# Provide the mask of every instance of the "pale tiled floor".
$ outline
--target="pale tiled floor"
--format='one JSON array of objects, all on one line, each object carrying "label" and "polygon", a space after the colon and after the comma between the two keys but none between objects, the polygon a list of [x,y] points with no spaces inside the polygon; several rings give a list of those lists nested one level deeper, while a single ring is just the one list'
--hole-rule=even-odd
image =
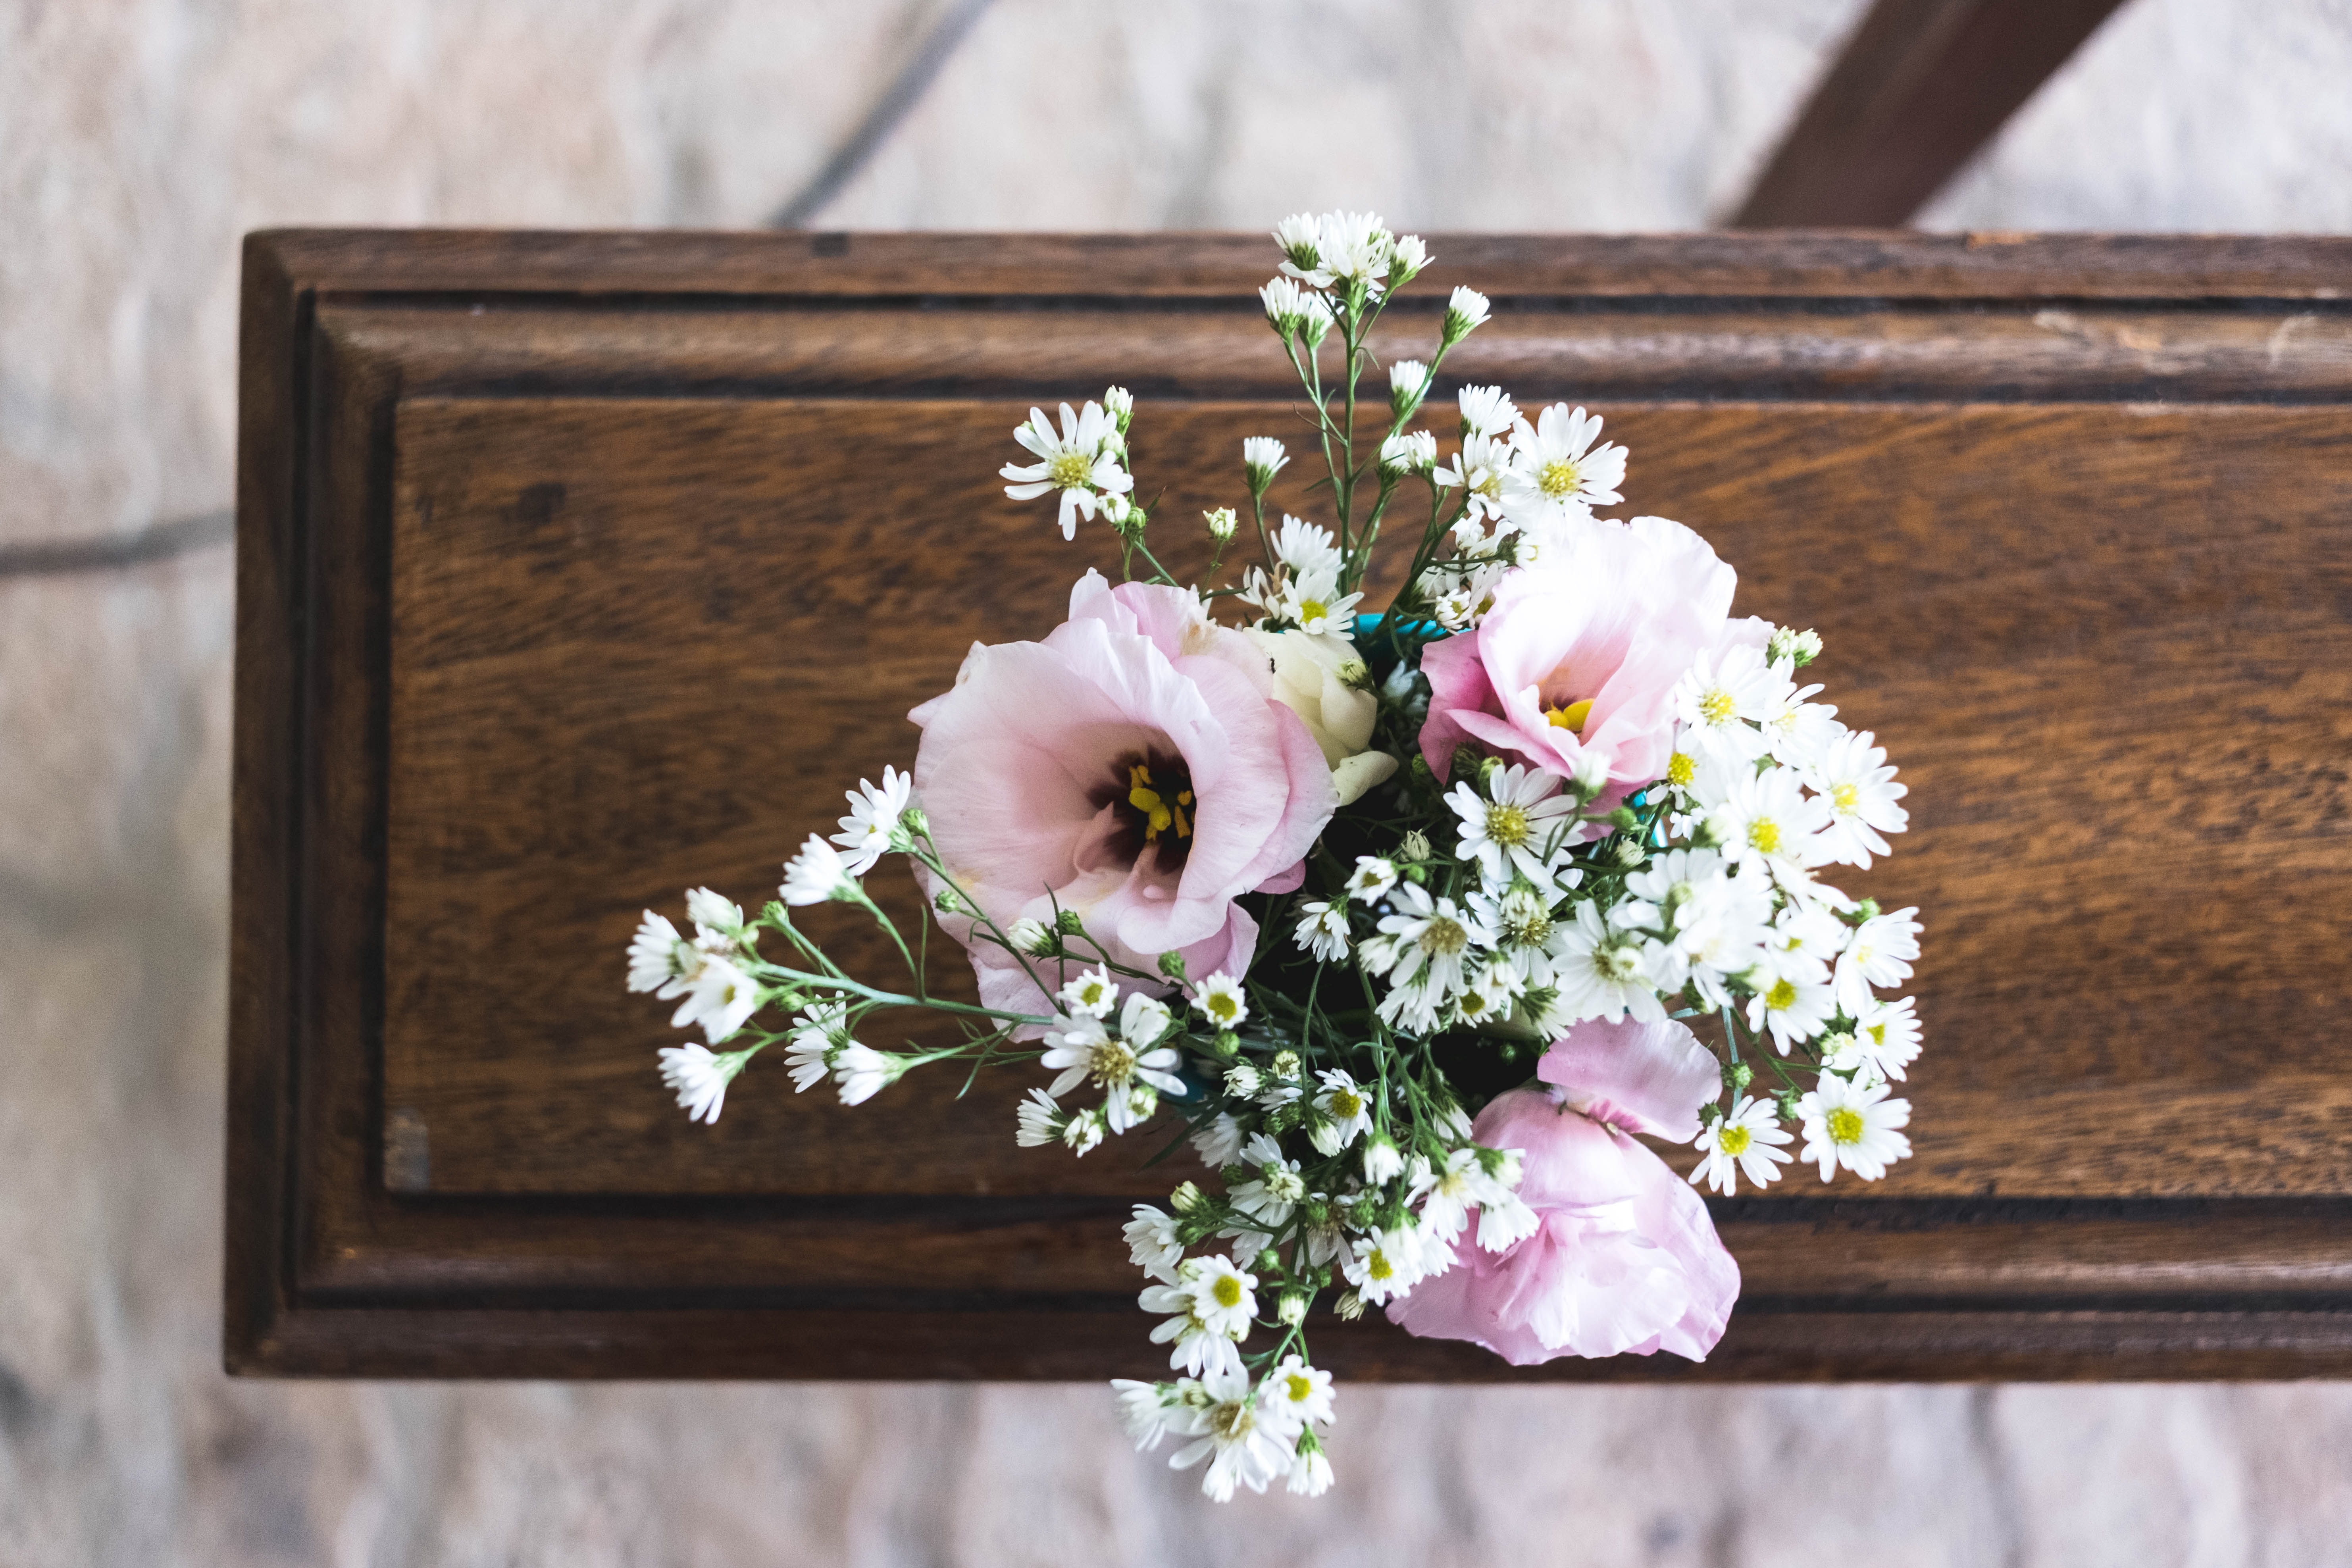
[{"label": "pale tiled floor", "polygon": [[[0,1563],[460,1564],[1222,1563],[2317,1564],[2352,1560],[2352,1392],[2340,1387],[1349,1391],[1334,1498],[1206,1507],[1151,1460],[1126,1456],[1097,1388],[429,1386],[229,1383],[216,1370],[231,574],[217,547],[127,569],[0,580]],[[112,534],[226,504],[232,457],[236,239],[274,223],[753,224],[808,176],[919,30],[927,6],[630,1],[345,5],[0,1],[0,545]],[[1106,6],[1001,0],[895,139],[823,216],[852,226],[1257,226],[1299,205],[1372,204],[1416,227],[1691,227],[1730,203],[1856,7],[1853,0]],[[2352,6],[2328,0],[2246,7],[2136,0],[1927,219],[1991,226],[2352,230]]]}]

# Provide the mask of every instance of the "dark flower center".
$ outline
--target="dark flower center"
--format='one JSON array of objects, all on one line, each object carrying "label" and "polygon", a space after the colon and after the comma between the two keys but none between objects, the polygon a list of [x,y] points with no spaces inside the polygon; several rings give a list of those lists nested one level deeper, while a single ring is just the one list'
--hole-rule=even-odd
[{"label": "dark flower center", "polygon": [[1181,756],[1154,747],[1147,752],[1126,752],[1112,762],[1108,778],[1089,794],[1096,806],[1112,805],[1118,828],[1108,847],[1129,863],[1154,848],[1165,858],[1180,864],[1187,858],[1193,833],[1196,805],[1188,766]]}]

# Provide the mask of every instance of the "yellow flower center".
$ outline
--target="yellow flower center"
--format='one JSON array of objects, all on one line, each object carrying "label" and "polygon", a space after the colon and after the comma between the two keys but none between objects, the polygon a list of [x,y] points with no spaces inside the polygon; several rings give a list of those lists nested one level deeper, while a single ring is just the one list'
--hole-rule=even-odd
[{"label": "yellow flower center", "polygon": [[1851,1109],[1841,1108],[1832,1111],[1825,1120],[1827,1130],[1833,1142],[1844,1145],[1857,1144],[1862,1141],[1864,1131],[1864,1122],[1860,1113]]},{"label": "yellow flower center", "polygon": [[1426,952],[1438,954],[1450,954],[1461,952],[1468,944],[1468,933],[1457,921],[1440,916],[1431,921],[1419,938],[1419,945]]},{"label": "yellow flower center", "polygon": [[1696,760],[1686,753],[1676,752],[1670,756],[1667,770],[1667,781],[1677,788],[1687,788],[1694,783],[1696,775]]},{"label": "yellow flower center", "polygon": [[1831,797],[1835,810],[1841,815],[1853,815],[1857,808],[1859,797],[1858,786],[1850,783],[1841,783],[1832,787]]},{"label": "yellow flower center", "polygon": [[1593,705],[1593,699],[1585,699],[1562,706],[1554,706],[1544,710],[1549,725],[1580,734],[1589,720]]},{"label": "yellow flower center", "polygon": [[1513,847],[1526,844],[1529,837],[1529,824],[1525,810],[1515,805],[1496,805],[1489,806],[1486,815],[1486,833],[1490,841],[1506,847]]},{"label": "yellow flower center", "polygon": [[1246,1436],[1254,1428],[1255,1422],[1251,1405],[1246,1401],[1222,1403],[1214,1408],[1210,1418],[1213,1429],[1219,1435],[1230,1440],[1237,1441]]},{"label": "yellow flower center", "polygon": [[1091,488],[1094,461],[1092,458],[1080,453],[1069,452],[1055,458],[1049,465],[1048,478],[1053,484],[1063,489]]},{"label": "yellow flower center", "polygon": [[1718,1131],[1717,1146],[1726,1156],[1737,1157],[1747,1152],[1752,1143],[1752,1133],[1744,1125],[1726,1124]]},{"label": "yellow flower center", "polygon": [[1538,488],[1549,500],[1562,500],[1573,496],[1579,489],[1579,468],[1574,461],[1559,460],[1547,464],[1538,474]]},{"label": "yellow flower center", "polygon": [[1178,792],[1172,803],[1166,802],[1153,787],[1149,766],[1140,763],[1130,766],[1129,804],[1146,817],[1146,843],[1155,842],[1171,825],[1178,837],[1191,837],[1192,829],[1186,809],[1193,805],[1194,795],[1188,788]]},{"label": "yellow flower center", "polygon": [[1748,845],[1762,853],[1770,854],[1777,852],[1780,843],[1780,831],[1776,822],[1767,818],[1759,818],[1750,824],[1747,835]]},{"label": "yellow flower center", "polygon": [[1733,696],[1721,687],[1711,689],[1702,695],[1697,705],[1702,719],[1711,725],[1721,725],[1731,721],[1737,714],[1737,702]]},{"label": "yellow flower center", "polygon": [[1866,1026],[1864,1032],[1870,1036],[1875,1045],[1884,1047],[1886,1038],[1886,1026],[1884,1022]]},{"label": "yellow flower center", "polygon": [[1792,983],[1784,977],[1777,981],[1763,996],[1768,1009],[1778,1011],[1790,1008],[1797,999],[1797,992]]},{"label": "yellow flower center", "polygon": [[1353,1119],[1362,1111],[1362,1101],[1360,1096],[1349,1089],[1336,1090],[1328,1099],[1328,1110],[1336,1120],[1345,1121]]},{"label": "yellow flower center", "polygon": [[1221,1307],[1231,1309],[1238,1306],[1241,1300],[1243,1288],[1237,1277],[1231,1275],[1224,1275],[1216,1279],[1212,1289],[1212,1295]]},{"label": "yellow flower center", "polygon": [[1136,1062],[1135,1053],[1125,1043],[1115,1040],[1107,1040],[1093,1047],[1089,1058],[1089,1069],[1095,1080],[1107,1089],[1125,1084],[1132,1076]]},{"label": "yellow flower center", "polygon": [[1323,601],[1310,599],[1300,602],[1299,611],[1302,626],[1310,626],[1328,617],[1328,612],[1327,605]]},{"label": "yellow flower center", "polygon": [[1221,1022],[1231,1022],[1238,1013],[1238,999],[1229,993],[1218,992],[1210,994],[1206,999],[1206,1010],[1211,1017]]},{"label": "yellow flower center", "polygon": [[1293,1373],[1286,1378],[1286,1388],[1287,1396],[1293,1403],[1304,1403],[1313,1395],[1313,1381],[1303,1373]]},{"label": "yellow flower center", "polygon": [[1387,1280],[1394,1275],[1393,1268],[1381,1250],[1375,1249],[1368,1256],[1366,1268],[1368,1278],[1376,1280]]}]

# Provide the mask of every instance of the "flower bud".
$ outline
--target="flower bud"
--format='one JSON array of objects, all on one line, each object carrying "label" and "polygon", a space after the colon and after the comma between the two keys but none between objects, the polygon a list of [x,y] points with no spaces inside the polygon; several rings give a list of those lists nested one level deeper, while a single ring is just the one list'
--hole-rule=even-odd
[{"label": "flower bud", "polygon": [[1230,1030],[1223,1030],[1217,1033],[1212,1039],[1212,1050],[1221,1059],[1231,1060],[1238,1055],[1240,1043],[1237,1035]]},{"label": "flower bud", "polygon": [[1186,980],[1186,965],[1181,952],[1171,950],[1159,956],[1157,966],[1161,974],[1181,983]]},{"label": "flower bud", "polygon": [[1059,911],[1056,917],[1056,928],[1066,935],[1075,935],[1083,933],[1083,920],[1076,910],[1065,909]]},{"label": "flower bud", "polygon": [[1124,387],[1114,385],[1107,388],[1102,400],[1103,408],[1112,416],[1120,434],[1124,435],[1129,430],[1133,412],[1133,397],[1131,393]]},{"label": "flower bud", "polygon": [[1486,296],[1465,286],[1458,286],[1452,291],[1442,328],[1442,339],[1449,348],[1489,318],[1489,302]]},{"label": "flower bud", "polygon": [[1605,820],[1620,831],[1633,831],[1640,826],[1640,817],[1632,808],[1621,805],[1607,815]]},{"label": "flower bud", "polygon": [[1270,1068],[1272,1074],[1276,1079],[1290,1080],[1297,1079],[1301,1070],[1301,1059],[1296,1052],[1286,1049],[1277,1053],[1271,1060]]},{"label": "flower bud", "polygon": [[1308,1309],[1308,1298],[1302,1291],[1284,1291],[1277,1300],[1276,1315],[1278,1322],[1288,1327],[1297,1327],[1303,1323]]},{"label": "flower bud", "polygon": [[1223,1077],[1223,1085],[1228,1094],[1241,1099],[1255,1099],[1264,1086],[1262,1077],[1255,1064],[1241,1062],[1229,1068]]},{"label": "flower bud", "polygon": [[1614,854],[1620,865],[1629,868],[1638,867],[1643,863],[1647,857],[1646,849],[1640,840],[1629,837],[1619,840]]},{"label": "flower bud", "polygon": [[1423,402],[1430,384],[1431,372],[1426,364],[1419,361],[1404,360],[1392,364],[1390,373],[1390,390],[1392,416],[1400,421],[1406,417]]},{"label": "flower bud", "polygon": [[1234,508],[1226,507],[1204,511],[1203,516],[1207,530],[1213,540],[1220,543],[1231,541],[1237,530],[1237,516]]},{"label": "flower bud", "polygon": [[932,901],[936,910],[941,914],[954,915],[965,912],[963,901],[952,888],[942,888],[935,896]]},{"label": "flower bud", "polygon": [[1342,1292],[1335,1303],[1334,1310],[1342,1321],[1352,1321],[1361,1318],[1365,1309],[1362,1300],[1354,1290]]},{"label": "flower bud", "polygon": [[1374,1130],[1364,1141],[1360,1160],[1364,1179],[1372,1185],[1384,1184],[1401,1173],[1403,1168],[1402,1157],[1392,1139],[1384,1132]]},{"label": "flower bud", "polygon": [[1188,1180],[1181,1184],[1170,1194],[1171,1211],[1179,1215],[1189,1215],[1207,1200],[1196,1184]]},{"label": "flower bud", "polygon": [[1431,842],[1425,834],[1419,830],[1410,830],[1403,837],[1395,858],[1408,866],[1426,862],[1432,856]]},{"label": "flower bud", "polygon": [[1057,933],[1033,918],[1023,917],[1013,921],[1005,933],[1015,950],[1026,955],[1039,957],[1049,956],[1059,949],[1060,943]]},{"label": "flower bud", "polygon": [[1753,1079],[1753,1069],[1744,1062],[1730,1065],[1725,1071],[1726,1080],[1736,1092],[1744,1090]]}]

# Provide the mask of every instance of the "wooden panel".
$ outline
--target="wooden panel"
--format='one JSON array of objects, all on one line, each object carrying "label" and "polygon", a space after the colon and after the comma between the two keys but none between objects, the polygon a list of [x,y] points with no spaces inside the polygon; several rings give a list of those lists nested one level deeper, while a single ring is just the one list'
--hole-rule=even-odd
[{"label": "wooden panel", "polygon": [[[619,954],[639,909],[706,881],[749,903],[855,776],[912,755],[906,709],[947,683],[967,643],[1038,635],[1088,556],[990,478],[1029,402],[1136,385],[1139,463],[1180,518],[1223,500],[1234,442],[1291,420],[1255,311],[1258,242],[1038,239],[337,235],[265,237],[247,251],[228,1360],[245,1371],[620,1375],[1106,1375],[1149,1361],[1117,1226],[1127,1202],[1176,1179],[1144,1143],[1074,1162],[1011,1146],[1014,1074],[962,1100],[919,1078],[852,1112],[755,1064],[715,1129],[687,1123],[650,1070],[665,1010],[621,992]],[[1633,503],[1700,526],[1742,573],[1741,607],[1822,628],[1843,716],[1881,732],[1914,787],[1911,838],[1856,887],[1926,910],[1931,945],[1916,985],[1932,1047],[1912,1082],[1919,1156],[1877,1188],[1800,1183],[1716,1206],[1748,1292],[1707,1376],[2271,1375],[2352,1368],[2352,1187],[2341,1077],[2352,742],[2351,314],[2314,282],[2352,246],[2070,241],[1975,249],[1931,240],[1639,241],[1446,238],[1423,314],[1454,280],[1493,283],[1499,320],[1458,357],[1463,376],[1593,403],[1633,449]],[[1359,1376],[1520,1376],[1370,1323],[1327,1352]],[[1548,1367],[1551,1378],[1685,1375],[1641,1361]]]}]

